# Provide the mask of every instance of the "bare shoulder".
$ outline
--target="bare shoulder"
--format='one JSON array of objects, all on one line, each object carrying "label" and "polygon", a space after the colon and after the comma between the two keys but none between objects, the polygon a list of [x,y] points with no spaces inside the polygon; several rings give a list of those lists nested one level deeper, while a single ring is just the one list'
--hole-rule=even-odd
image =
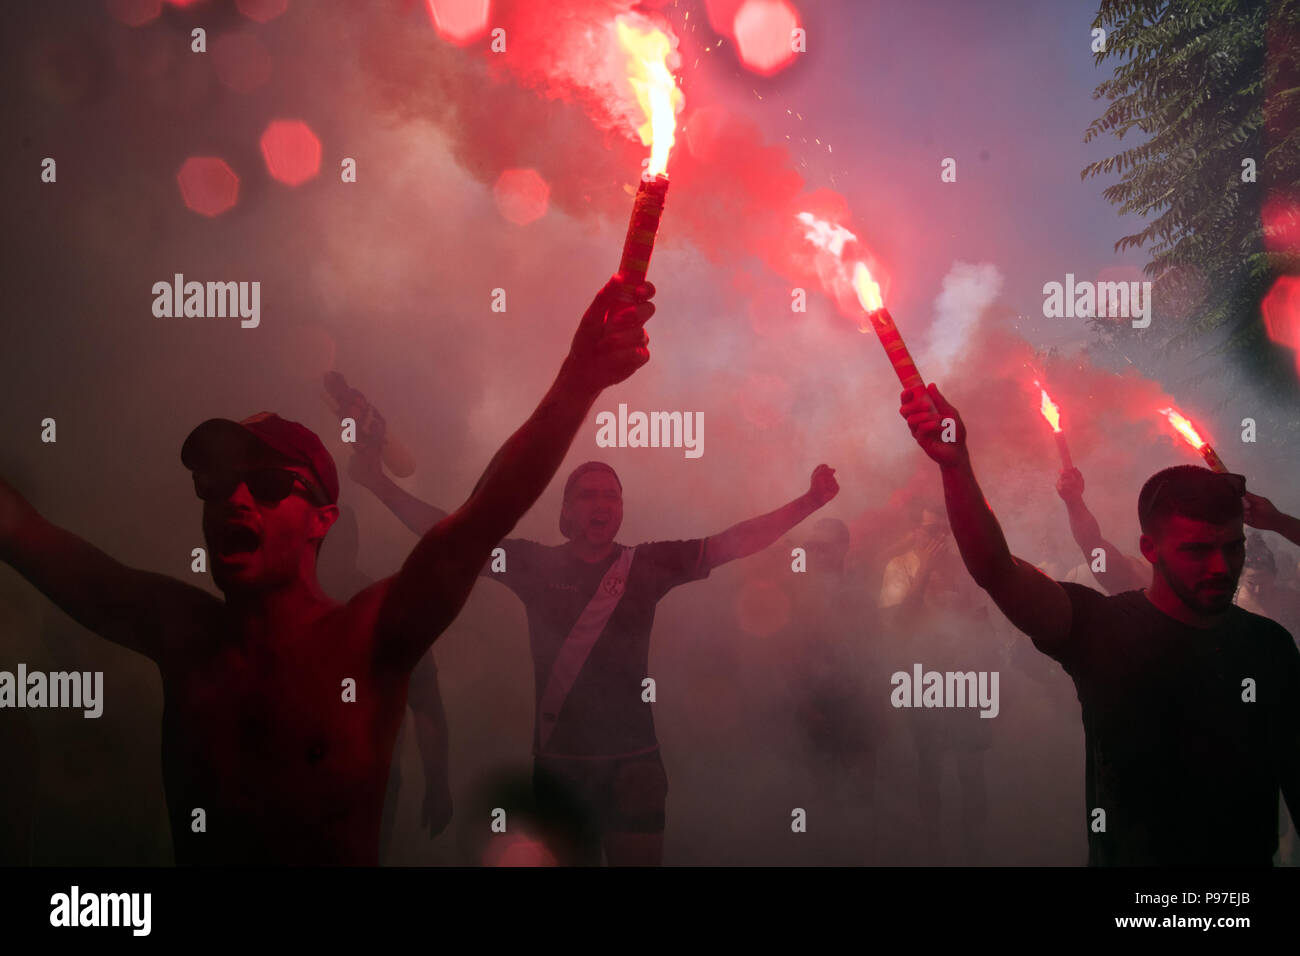
[{"label": "bare shoulder", "polygon": [[154,613],[142,622],[148,631],[150,623],[157,633],[145,636],[148,646],[157,650],[151,654],[161,667],[182,664],[188,659],[197,659],[212,641],[219,639],[225,610],[225,601],[199,587],[166,575],[149,572],[139,572],[139,596],[152,606]]}]

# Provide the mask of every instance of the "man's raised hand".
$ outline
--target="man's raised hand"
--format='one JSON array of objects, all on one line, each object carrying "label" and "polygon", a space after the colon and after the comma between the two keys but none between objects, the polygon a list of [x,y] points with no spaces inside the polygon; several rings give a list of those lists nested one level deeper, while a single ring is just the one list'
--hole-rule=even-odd
[{"label": "man's raised hand", "polygon": [[584,315],[575,334],[565,366],[566,374],[593,391],[599,391],[626,379],[649,360],[648,336],[642,325],[654,314],[655,306],[650,300],[655,294],[654,286],[648,282],[636,287],[633,302],[627,303],[616,297],[622,283],[615,277],[609,280],[596,296]]},{"label": "man's raised hand", "polygon": [[1084,490],[1084,480],[1080,471],[1076,468],[1063,469],[1058,477],[1056,487],[1059,497],[1068,502],[1082,498]]},{"label": "man's raised hand", "polygon": [[916,442],[928,456],[942,467],[958,465],[966,459],[966,430],[957,410],[947,402],[935,384],[931,383],[926,389],[909,389],[902,392],[900,414],[906,420]]},{"label": "man's raised hand", "polygon": [[809,495],[817,507],[823,506],[831,500],[838,494],[839,486],[834,476],[836,470],[825,464],[821,464],[813,472],[810,481]]}]

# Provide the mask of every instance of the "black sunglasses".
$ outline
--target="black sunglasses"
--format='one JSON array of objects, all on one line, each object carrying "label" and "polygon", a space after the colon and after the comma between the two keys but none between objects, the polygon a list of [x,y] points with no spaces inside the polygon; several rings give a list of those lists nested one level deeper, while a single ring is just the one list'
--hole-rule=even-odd
[{"label": "black sunglasses", "polygon": [[230,497],[241,483],[246,485],[253,498],[264,503],[278,503],[294,492],[296,484],[301,484],[309,499],[315,504],[325,504],[324,496],[314,484],[310,483],[299,474],[287,469],[267,468],[241,472],[193,472],[193,479],[197,496],[203,501],[222,501]]},{"label": "black sunglasses", "polygon": [[[1219,478],[1227,482],[1233,493],[1239,497],[1243,497],[1246,492],[1246,476],[1233,473],[1217,473]],[[1147,506],[1146,513],[1150,514],[1154,512],[1159,501],[1160,496],[1170,479],[1165,477],[1156,488]]]}]

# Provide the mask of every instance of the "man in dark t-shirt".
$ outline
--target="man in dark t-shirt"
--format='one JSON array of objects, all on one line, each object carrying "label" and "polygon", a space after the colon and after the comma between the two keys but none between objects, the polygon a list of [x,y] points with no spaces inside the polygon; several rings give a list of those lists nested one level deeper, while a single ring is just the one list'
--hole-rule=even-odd
[{"label": "man in dark t-shirt", "polygon": [[[1108,597],[1079,584],[1061,583],[1070,601],[1070,632],[1060,644],[1033,643],[1061,663],[1078,688],[1086,739],[1086,805],[1089,816],[1090,861],[1095,865],[1269,865],[1277,844],[1279,759],[1286,757],[1284,730],[1291,724],[1292,774],[1297,759],[1295,729],[1300,692],[1300,663],[1287,631],[1273,621],[1232,606],[1223,621],[1211,628],[1197,628],[1164,614],[1139,590]],[[1104,832],[1093,820],[1098,808],[1105,811]]]},{"label": "man in dark t-shirt", "polygon": [[[577,467],[566,482],[559,524],[568,543],[551,547],[523,539],[505,538],[481,573],[507,585],[526,605],[535,675],[534,790],[541,817],[562,822],[562,863],[599,863],[602,851],[610,865],[656,865],[661,862],[667,785],[650,708],[649,643],[657,602],[675,586],[706,577],[713,568],[767,548],[838,493],[833,469],[821,464],[812,473],[809,490],[775,511],[744,521],[708,538],[644,543],[631,548],[614,542],[623,518],[622,484],[612,467],[593,460]],[[414,532],[437,523],[444,513],[406,493],[384,476],[369,486]]]},{"label": "man in dark t-shirt", "polygon": [[[1056,582],[1011,553],[974,475],[959,412],[932,386],[903,393],[901,412],[921,448],[940,466],[950,521],[967,570],[1010,620],[1042,651],[1059,660],[1076,684],[1085,728],[1087,818],[1090,865],[1270,865],[1278,840],[1279,789],[1293,814],[1300,808],[1300,652],[1281,625],[1232,605],[1244,561],[1243,507],[1244,479],[1189,465],[1166,469],[1149,478],[1139,495],[1140,549],[1153,571],[1146,589],[1105,596],[1084,586]],[[948,419],[956,423],[955,441],[941,439]]]}]

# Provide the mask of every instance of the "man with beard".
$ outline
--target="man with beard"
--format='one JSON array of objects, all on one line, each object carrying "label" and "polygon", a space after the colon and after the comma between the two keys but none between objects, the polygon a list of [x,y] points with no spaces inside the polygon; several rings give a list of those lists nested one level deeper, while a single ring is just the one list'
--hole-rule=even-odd
[{"label": "man with beard", "polygon": [[203,529],[215,581],[226,600],[178,580],[126,567],[81,539],[43,519],[12,487],[0,481],[0,556],[86,628],[151,658],[161,670],[165,699],[162,734],[162,760],[176,859],[181,863],[376,864],[389,764],[412,670],[458,613],[490,552],[546,487],[601,390],[627,378],[649,358],[643,324],[653,314],[652,286],[638,287],[634,305],[618,304],[618,279],[610,279],[583,316],[556,381],[531,417],[498,451],[465,504],[425,533],[397,574],[377,582],[342,604],[324,594],[315,576],[319,546],[337,517],[338,478],[331,455],[309,429],[266,412],[238,422],[212,418],[191,432],[180,454],[203,504]]},{"label": "man with beard", "polygon": [[1293,815],[1300,806],[1300,651],[1282,626],[1232,604],[1244,560],[1243,508],[1244,480],[1188,465],[1162,470],[1145,482],[1138,499],[1141,555],[1153,566],[1149,587],[1109,597],[1082,585],[1056,582],[1012,554],[976,479],[959,413],[933,385],[903,392],[900,411],[919,446],[939,467],[951,526],[967,570],[1003,612],[1043,652],[1057,659],[1074,680],[1081,704],[1086,744],[1086,807],[1090,865],[1270,865],[1278,843],[1279,789]]}]

